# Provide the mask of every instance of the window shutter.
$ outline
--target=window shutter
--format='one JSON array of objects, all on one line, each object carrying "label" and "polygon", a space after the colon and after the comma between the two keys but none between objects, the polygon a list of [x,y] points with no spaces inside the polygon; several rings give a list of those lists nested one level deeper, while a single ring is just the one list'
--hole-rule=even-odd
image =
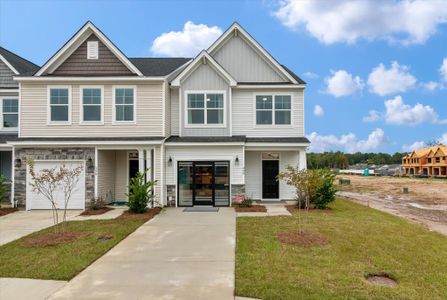
[{"label": "window shutter", "polygon": [[88,41],[87,44],[87,59],[98,59],[98,41]]}]

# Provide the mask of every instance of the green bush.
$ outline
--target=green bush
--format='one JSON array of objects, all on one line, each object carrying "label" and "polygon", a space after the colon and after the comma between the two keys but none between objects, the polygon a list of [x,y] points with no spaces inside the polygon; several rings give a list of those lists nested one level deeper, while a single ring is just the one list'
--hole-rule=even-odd
[{"label": "green bush", "polygon": [[325,209],[329,203],[335,200],[335,194],[337,190],[334,185],[335,175],[328,170],[318,170],[318,175],[319,181],[316,187],[315,193],[311,199],[311,203],[313,204],[315,208],[320,209]]},{"label": "green bush", "polygon": [[1,208],[1,204],[4,199],[6,194],[8,191],[8,189],[5,183],[5,179],[6,180],[4,176],[0,175],[0,206]]},{"label": "green bush", "polygon": [[241,207],[251,207],[252,205],[253,200],[249,197],[245,197],[243,201],[238,205]]},{"label": "green bush", "polygon": [[131,178],[130,182],[128,186],[129,193],[127,195],[129,200],[128,206],[129,204],[129,210],[135,213],[144,213],[147,209],[148,203],[153,197],[151,192],[157,181],[151,181],[145,182],[145,175],[148,170],[144,172],[138,172],[135,177]]},{"label": "green bush", "polygon": [[91,210],[98,210],[106,207],[106,204],[103,198],[101,197],[96,197],[92,199],[91,199],[87,207]]}]

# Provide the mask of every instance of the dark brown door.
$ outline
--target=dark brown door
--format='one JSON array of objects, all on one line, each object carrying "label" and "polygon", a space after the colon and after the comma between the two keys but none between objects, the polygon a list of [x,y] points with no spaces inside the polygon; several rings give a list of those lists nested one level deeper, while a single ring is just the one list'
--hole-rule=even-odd
[{"label": "dark brown door", "polygon": [[279,199],[279,182],[276,178],[279,172],[279,160],[262,160],[262,199]]}]

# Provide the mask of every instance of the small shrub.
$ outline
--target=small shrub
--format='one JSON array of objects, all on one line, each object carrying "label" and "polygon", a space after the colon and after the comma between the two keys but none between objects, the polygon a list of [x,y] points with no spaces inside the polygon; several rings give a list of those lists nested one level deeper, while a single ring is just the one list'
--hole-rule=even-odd
[{"label": "small shrub", "polygon": [[102,197],[96,197],[92,199],[88,205],[88,209],[93,210],[98,210],[106,207],[106,203]]},{"label": "small shrub", "polygon": [[318,170],[319,176],[319,183],[316,188],[315,193],[312,198],[311,201],[315,208],[320,209],[325,209],[329,203],[335,200],[335,195],[337,191],[334,185],[335,175],[330,172],[331,171],[325,170]]},{"label": "small shrub", "polygon": [[6,194],[8,190],[8,189],[5,183],[6,180],[4,176],[2,175],[0,175],[0,206],[1,208],[1,204],[4,199]]},{"label": "small shrub", "polygon": [[147,209],[148,203],[153,197],[151,191],[153,187],[157,181],[152,181],[144,182],[145,176],[148,170],[144,172],[138,172],[130,181],[128,187],[129,193],[127,194],[129,201],[128,205],[131,212],[138,213],[144,213]]},{"label": "small shrub", "polygon": [[249,197],[245,197],[243,201],[238,205],[241,207],[251,207],[253,202],[253,200]]}]

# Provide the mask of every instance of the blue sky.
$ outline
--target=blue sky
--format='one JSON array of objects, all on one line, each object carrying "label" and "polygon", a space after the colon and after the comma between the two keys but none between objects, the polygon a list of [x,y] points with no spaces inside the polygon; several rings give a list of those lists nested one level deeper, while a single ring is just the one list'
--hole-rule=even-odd
[{"label": "blue sky", "polygon": [[200,48],[204,48],[234,21],[238,22],[249,32],[279,61],[301,76],[308,84],[305,94],[306,114],[306,133],[313,142],[312,151],[330,150],[388,152],[407,150],[422,146],[424,141],[438,139],[447,144],[447,1],[379,1],[375,0],[314,2],[289,0],[280,1],[12,1],[0,0],[0,45],[38,64],[42,64],[70,38],[87,20],[92,20],[128,57],[169,56],[191,56]]}]

